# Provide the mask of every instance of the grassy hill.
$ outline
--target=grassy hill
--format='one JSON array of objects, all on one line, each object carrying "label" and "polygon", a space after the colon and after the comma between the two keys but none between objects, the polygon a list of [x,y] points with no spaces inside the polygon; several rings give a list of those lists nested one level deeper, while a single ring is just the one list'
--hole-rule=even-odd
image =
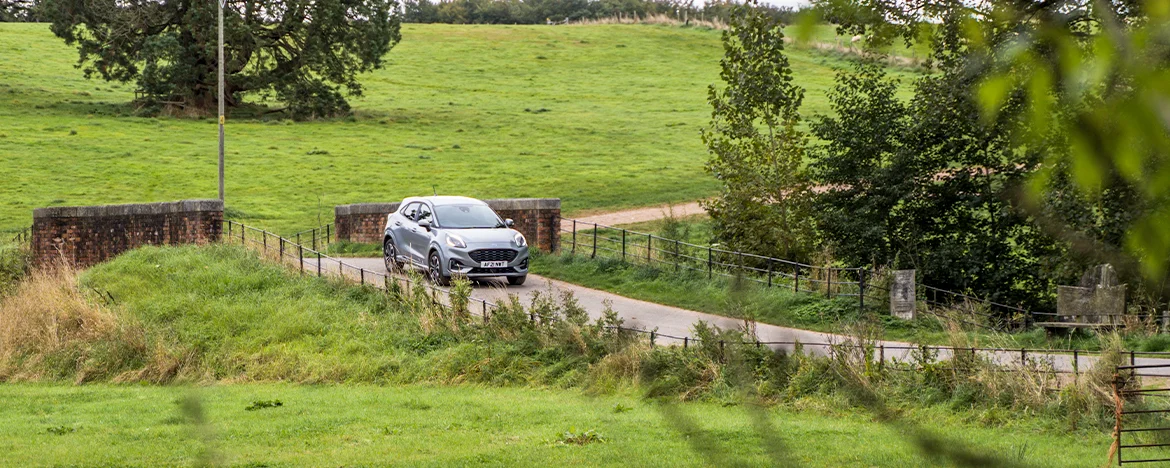
[{"label": "grassy hill", "polygon": [[[480,197],[561,197],[569,213],[696,199],[712,194],[716,183],[701,170],[706,156],[697,132],[707,121],[706,87],[716,81],[721,50],[718,31],[654,26],[607,25],[562,27],[528,26],[405,25],[402,43],[390,53],[387,69],[363,76],[365,95],[351,100],[357,112],[353,118],[301,123],[229,117],[227,132],[227,199],[231,214],[283,232],[331,219],[334,204],[393,200],[436,190]],[[0,167],[7,176],[0,180],[0,230],[28,226],[33,207],[154,201],[216,196],[217,135],[214,118],[134,118],[133,86],[86,80],[74,66],[78,53],[51,34],[45,24],[0,24]],[[790,56],[799,83],[807,87],[805,115],[828,111],[823,92],[832,85],[833,68],[849,65],[835,56],[795,50]]]}]

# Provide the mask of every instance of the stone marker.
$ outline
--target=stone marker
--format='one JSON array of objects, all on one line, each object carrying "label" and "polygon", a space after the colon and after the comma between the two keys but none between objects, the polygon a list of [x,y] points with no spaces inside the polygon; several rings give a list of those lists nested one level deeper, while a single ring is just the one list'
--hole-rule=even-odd
[{"label": "stone marker", "polygon": [[891,315],[902,319],[911,320],[915,318],[916,312],[916,270],[897,270],[893,272],[893,281],[890,291],[890,309]]}]

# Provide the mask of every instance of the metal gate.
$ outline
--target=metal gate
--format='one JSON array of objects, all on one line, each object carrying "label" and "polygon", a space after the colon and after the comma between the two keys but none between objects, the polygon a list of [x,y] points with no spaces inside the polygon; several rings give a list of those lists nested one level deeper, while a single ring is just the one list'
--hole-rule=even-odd
[{"label": "metal gate", "polygon": [[[1115,450],[1118,465],[1163,462],[1170,462],[1170,419],[1158,416],[1170,413],[1170,387],[1165,384],[1144,388],[1137,385],[1138,372],[1148,375],[1170,375],[1170,364],[1131,364],[1117,366],[1112,385],[1115,419],[1113,446]],[[1124,458],[1127,454],[1131,458]]]}]

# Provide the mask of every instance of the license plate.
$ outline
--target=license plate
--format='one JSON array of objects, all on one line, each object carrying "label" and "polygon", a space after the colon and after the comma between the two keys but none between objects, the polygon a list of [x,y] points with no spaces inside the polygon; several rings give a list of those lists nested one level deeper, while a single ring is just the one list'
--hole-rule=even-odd
[{"label": "license plate", "polygon": [[486,261],[481,263],[481,267],[486,268],[504,268],[508,266],[508,262],[504,261]]}]

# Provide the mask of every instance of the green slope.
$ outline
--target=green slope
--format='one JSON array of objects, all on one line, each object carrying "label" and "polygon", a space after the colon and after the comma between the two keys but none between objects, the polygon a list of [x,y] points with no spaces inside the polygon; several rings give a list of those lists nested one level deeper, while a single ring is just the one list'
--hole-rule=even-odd
[{"label": "green slope", "polygon": [[[718,31],[651,26],[521,26],[405,25],[402,43],[390,53],[387,68],[363,77],[365,95],[351,101],[357,111],[355,118],[303,123],[231,119],[228,126],[227,194],[232,214],[283,232],[331,219],[334,204],[392,200],[433,190],[482,197],[561,197],[568,213],[696,199],[713,194],[715,182],[701,170],[706,156],[697,131],[707,120],[706,87],[716,81],[721,50]],[[0,24],[0,171],[0,230],[28,226],[33,208],[41,206],[155,201],[216,196],[216,130],[214,119],[133,118],[133,84],[118,85],[84,78],[74,66],[78,53],[53,36],[45,24]],[[808,87],[805,115],[828,111],[823,92],[832,84],[833,67],[848,66],[845,60],[798,50],[790,57],[800,83]]]}]

